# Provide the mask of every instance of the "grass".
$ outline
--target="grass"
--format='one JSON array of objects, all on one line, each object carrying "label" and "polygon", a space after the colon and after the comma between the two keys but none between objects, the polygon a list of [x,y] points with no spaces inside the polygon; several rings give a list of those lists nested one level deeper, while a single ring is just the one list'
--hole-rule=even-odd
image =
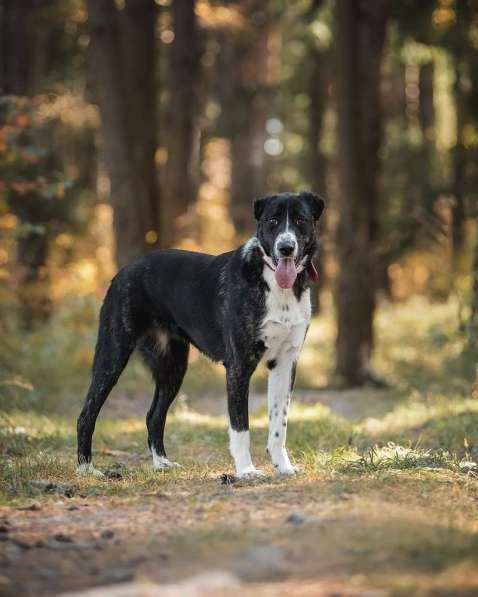
[{"label": "grass", "polygon": [[[144,418],[130,417],[124,420],[99,419],[95,436],[96,465],[102,468],[116,467],[123,473],[120,481],[94,481],[75,476],[75,420],[64,415],[41,415],[34,412],[12,411],[2,418],[3,423],[0,435],[0,476],[1,480],[0,499],[4,504],[39,493],[31,482],[42,478],[57,483],[74,482],[80,492],[94,487],[97,495],[132,495],[163,485],[185,480],[216,479],[224,472],[232,472],[227,448],[226,417],[201,415],[181,406],[169,417],[166,437],[170,457],[181,462],[185,468],[165,474],[152,472],[146,445]],[[406,402],[398,401],[396,408],[381,418],[353,423],[333,414],[328,407],[319,404],[312,406],[297,404],[291,408],[288,444],[291,455],[303,471],[302,479],[347,479],[358,476],[364,481],[401,473],[418,476],[426,473],[428,479],[466,478],[473,487],[478,486],[478,467],[475,461],[478,453],[478,426],[473,424],[478,418],[478,401],[464,398],[441,399],[424,405],[414,399]],[[256,461],[275,479],[263,453],[267,438],[267,417],[260,413],[251,420],[253,449]]]}]

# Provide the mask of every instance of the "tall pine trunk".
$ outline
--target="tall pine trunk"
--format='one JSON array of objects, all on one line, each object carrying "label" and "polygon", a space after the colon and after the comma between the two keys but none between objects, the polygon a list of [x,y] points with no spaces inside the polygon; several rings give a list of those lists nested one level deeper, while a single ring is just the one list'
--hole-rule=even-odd
[{"label": "tall pine trunk", "polygon": [[467,324],[467,341],[468,349],[470,349],[474,352],[478,353],[478,217],[476,223],[476,237],[475,242],[471,276],[472,284],[470,306],[470,315]]},{"label": "tall pine trunk", "polygon": [[340,268],[337,292],[338,324],[336,373],[343,384],[350,386],[359,385],[370,379],[370,362],[373,346],[373,322],[375,307],[376,275],[376,241],[377,237],[379,153],[381,137],[380,81],[382,56],[387,23],[388,3],[384,0],[337,0],[335,7],[336,81],[336,95],[338,118],[339,199],[340,220],[337,245]]},{"label": "tall pine trunk", "polygon": [[454,197],[454,201],[452,211],[452,251],[454,268],[458,258],[463,249],[464,239],[465,210],[466,150],[463,137],[466,118],[466,96],[462,79],[462,61],[459,57],[455,57],[455,75],[454,92],[456,116],[456,143],[452,151],[453,162],[452,175],[452,193]]},{"label": "tall pine trunk", "polygon": [[102,140],[106,165],[109,176],[117,263],[120,268],[152,247],[157,247],[159,243],[159,194],[155,164],[155,157],[157,126],[156,119],[156,91],[155,78],[156,52],[154,35],[156,11],[154,0],[127,0],[124,11],[117,10],[114,0],[88,0],[88,9],[91,39],[90,50],[90,62],[96,100],[100,108]]},{"label": "tall pine trunk", "polygon": [[222,108],[222,124],[226,136],[231,142],[231,195],[230,212],[238,237],[244,239],[252,232],[251,209],[253,199],[265,193],[266,165],[264,147],[266,139],[266,120],[268,111],[269,87],[266,80],[267,44],[269,29],[267,10],[267,3],[248,2],[243,4],[244,24],[234,32],[226,31],[221,41],[220,72],[220,92]]},{"label": "tall pine trunk", "polygon": [[[308,154],[308,179],[312,190],[327,197],[326,188],[326,157],[322,151],[320,145],[323,133],[324,117],[327,104],[327,89],[328,79],[326,69],[328,58],[327,54],[313,46],[309,50],[311,54],[312,70],[309,77],[309,101]],[[323,287],[324,275],[324,252],[321,248],[319,259],[315,262],[320,279],[317,286],[313,287],[311,296],[313,313],[318,313],[320,309],[320,294]],[[320,220],[320,226],[323,231],[326,227],[325,213]]]},{"label": "tall pine trunk", "polygon": [[178,238],[181,227],[179,219],[187,213],[189,206],[195,202],[199,183],[199,156],[200,134],[198,121],[200,96],[199,85],[200,46],[195,8],[195,0],[174,0],[171,7],[172,13],[174,37],[170,53],[168,85],[170,92],[167,138],[168,157],[164,189],[163,206],[165,216],[162,237],[164,246],[171,246]]}]

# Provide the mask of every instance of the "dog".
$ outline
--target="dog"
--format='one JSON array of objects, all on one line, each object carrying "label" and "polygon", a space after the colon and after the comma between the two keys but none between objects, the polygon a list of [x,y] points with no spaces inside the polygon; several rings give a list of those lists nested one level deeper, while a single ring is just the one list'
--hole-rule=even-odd
[{"label": "dog", "polygon": [[176,465],[167,458],[164,443],[164,432],[167,413],[181,386],[187,368],[190,343],[214,361],[223,363],[226,371],[230,450],[238,477],[254,477],[262,474],[252,463],[250,452],[248,397],[250,379],[260,360],[264,360],[269,370],[268,392],[269,433],[266,451],[279,474],[292,475],[298,471],[290,461],[286,448],[287,416],[295,379],[297,360],[306,336],[311,316],[310,283],[318,278],[312,259],[318,248],[317,223],[324,209],[324,201],[313,192],[280,193],[254,201],[254,215],[257,222],[257,234],[236,250],[216,256],[174,249],[151,252],[119,271],[112,281],[101,308],[99,330],[92,371],[92,380],[77,425],[79,470],[95,470],[91,462],[92,438],[98,413],[134,351],[138,349],[151,371],[156,385],[151,406],[146,418],[148,441],[154,468],[161,470]]}]

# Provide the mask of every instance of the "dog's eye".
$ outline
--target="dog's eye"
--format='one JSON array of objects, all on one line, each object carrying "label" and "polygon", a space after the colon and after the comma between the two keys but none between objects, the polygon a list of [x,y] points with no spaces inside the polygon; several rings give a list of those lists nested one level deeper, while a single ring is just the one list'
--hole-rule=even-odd
[{"label": "dog's eye", "polygon": [[307,223],[307,221],[306,219],[302,217],[298,217],[296,223],[297,221],[297,225],[301,226]]},{"label": "dog's eye", "polygon": [[269,224],[272,226],[277,226],[278,222],[279,221],[275,218],[272,218],[268,220]]}]

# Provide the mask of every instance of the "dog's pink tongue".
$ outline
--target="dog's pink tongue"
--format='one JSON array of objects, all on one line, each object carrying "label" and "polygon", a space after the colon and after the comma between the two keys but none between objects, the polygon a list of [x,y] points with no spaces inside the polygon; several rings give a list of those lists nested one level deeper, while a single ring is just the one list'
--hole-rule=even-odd
[{"label": "dog's pink tongue", "polygon": [[284,289],[289,289],[293,287],[295,281],[297,276],[297,272],[295,264],[293,258],[280,258],[276,268],[275,273],[276,280],[279,286]]}]

